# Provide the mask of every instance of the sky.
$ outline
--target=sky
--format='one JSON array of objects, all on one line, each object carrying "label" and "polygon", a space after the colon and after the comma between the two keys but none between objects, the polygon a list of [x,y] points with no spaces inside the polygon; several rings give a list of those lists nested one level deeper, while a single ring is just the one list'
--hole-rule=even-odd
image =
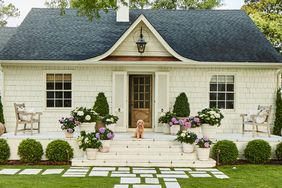
[{"label": "sky", "polygon": [[[30,10],[32,8],[43,8],[45,7],[44,2],[47,0],[4,0],[6,4],[7,3],[11,3],[15,5],[20,11],[20,16],[16,18],[9,18],[7,26],[10,27],[15,27],[19,25],[23,20]],[[240,9],[244,2],[244,0],[223,0],[223,5],[216,9]]]}]

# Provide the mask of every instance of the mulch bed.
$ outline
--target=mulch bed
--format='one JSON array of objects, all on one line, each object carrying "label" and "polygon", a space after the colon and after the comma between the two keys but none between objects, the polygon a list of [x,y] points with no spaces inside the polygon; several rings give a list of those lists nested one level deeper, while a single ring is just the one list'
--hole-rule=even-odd
[{"label": "mulch bed", "polygon": [[[282,160],[270,160],[269,162],[265,163],[265,165],[282,165]],[[251,163],[246,160],[237,160],[236,163],[232,164],[234,165],[238,165],[253,164]],[[225,166],[223,165],[217,165],[220,166]]]},{"label": "mulch bed", "polygon": [[71,162],[60,162],[44,161],[40,161],[40,162],[36,164],[28,163],[21,162],[20,160],[9,160],[6,165],[43,165],[54,166],[67,165],[71,165]]}]

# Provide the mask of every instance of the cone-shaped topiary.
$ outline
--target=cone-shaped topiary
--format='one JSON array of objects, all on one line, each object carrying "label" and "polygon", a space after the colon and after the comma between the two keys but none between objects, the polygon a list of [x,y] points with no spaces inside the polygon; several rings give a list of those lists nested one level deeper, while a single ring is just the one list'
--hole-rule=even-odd
[{"label": "cone-shaped topiary", "polygon": [[276,107],[275,120],[274,124],[273,133],[275,135],[281,135],[282,123],[282,104],[281,89],[278,89],[277,93],[276,102]]},{"label": "cone-shaped topiary", "polygon": [[101,93],[97,93],[99,94],[97,95],[95,103],[93,107],[93,110],[99,114],[99,115],[104,116],[108,114],[109,114],[109,106],[107,100],[107,99],[104,94],[103,92],[99,92]]},{"label": "cone-shaped topiary", "polygon": [[186,117],[190,115],[190,109],[187,96],[186,95],[183,91],[176,99],[175,103],[173,107],[173,111],[176,115],[178,117]]}]

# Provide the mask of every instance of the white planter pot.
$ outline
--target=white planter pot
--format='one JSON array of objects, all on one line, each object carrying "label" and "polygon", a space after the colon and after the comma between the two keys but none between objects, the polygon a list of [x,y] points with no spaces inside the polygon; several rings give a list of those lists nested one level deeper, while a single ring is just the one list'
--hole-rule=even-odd
[{"label": "white planter pot", "polygon": [[199,148],[199,147],[195,150],[197,150],[197,153],[198,159],[202,161],[210,159],[209,158],[210,152],[210,148]]},{"label": "white planter pot", "polygon": [[217,127],[216,126],[212,126],[208,124],[202,124],[201,127],[201,129],[203,137],[212,138],[216,138]]},{"label": "white planter pot", "polygon": [[174,125],[170,126],[170,131],[171,135],[175,135],[179,132],[180,128],[180,125]]},{"label": "white planter pot", "polygon": [[95,160],[96,158],[96,156],[98,149],[88,148],[86,150],[86,155],[88,160]]},{"label": "white planter pot", "polygon": [[182,143],[183,151],[185,153],[192,153],[194,150],[194,144],[184,143]]},{"label": "white planter pot", "polygon": [[80,131],[91,132],[95,132],[95,127],[96,123],[94,122],[89,123],[83,122],[85,123],[81,123],[80,126]]},{"label": "white planter pot", "polygon": [[100,152],[106,153],[110,151],[110,144],[111,140],[101,140],[102,144],[102,149],[101,147]]},{"label": "white planter pot", "polygon": [[68,138],[73,138],[73,133],[68,133],[70,132],[65,131],[65,137]]},{"label": "white planter pot", "polygon": [[162,123],[162,127],[164,135],[165,134],[170,134],[170,125],[166,123]]},{"label": "white planter pot", "polygon": [[115,128],[116,124],[110,124],[105,126],[107,127],[107,128],[114,132],[115,130]]}]

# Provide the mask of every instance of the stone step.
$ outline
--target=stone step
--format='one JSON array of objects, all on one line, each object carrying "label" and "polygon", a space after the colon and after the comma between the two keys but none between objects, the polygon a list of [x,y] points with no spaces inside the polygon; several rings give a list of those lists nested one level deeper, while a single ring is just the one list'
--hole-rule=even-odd
[{"label": "stone step", "polygon": [[162,141],[158,140],[115,140],[115,139],[111,141],[111,144],[116,145],[165,145],[169,146],[174,145],[179,145],[181,144],[173,140],[166,140]]},{"label": "stone step", "polygon": [[196,152],[187,154],[181,153],[172,153],[175,155],[170,154],[170,155],[161,154],[163,155],[155,154],[145,153],[141,153],[135,154],[137,153],[129,154],[126,155],[124,153],[123,155],[112,152],[106,153],[99,153],[101,152],[97,153],[96,159],[106,160],[109,159],[114,159],[112,160],[119,159],[125,159],[129,160],[130,159],[141,159],[148,160],[152,159],[157,160],[196,160],[197,158]]},{"label": "stone step", "polygon": [[[130,151],[125,152],[121,150],[122,151],[115,151],[111,150],[113,148],[110,148],[110,154],[111,153],[115,155],[145,155],[154,156],[158,155],[173,156],[179,156],[183,154],[188,154],[186,153],[181,152],[183,151],[179,152],[173,152],[173,153],[169,151],[156,151],[158,150],[150,151],[144,151],[146,150],[138,151],[134,151],[128,150]],[[98,155],[100,153],[99,151]]]},{"label": "stone step", "polygon": [[99,159],[95,160],[86,160],[79,158],[75,158],[73,159],[72,160],[72,166],[132,166],[153,167],[185,167],[198,168],[202,167],[203,168],[213,167],[217,164],[216,163],[213,159],[210,159],[206,161],[192,160],[144,160],[136,159],[126,160],[122,159],[116,160],[108,159],[110,160],[103,160]]},{"label": "stone step", "polygon": [[124,145],[120,145],[110,144],[111,148],[129,148],[127,149],[134,148],[153,148],[155,149],[164,148],[168,149],[173,148],[182,148],[182,145],[128,145],[130,144]]},{"label": "stone step", "polygon": [[182,147],[178,147],[162,148],[163,147],[157,148],[148,148],[144,147],[146,148],[140,147],[141,148],[135,147],[116,147],[112,146],[111,145],[110,150],[114,152],[114,151],[118,152],[116,151],[129,152],[127,151],[136,152],[160,152],[158,153],[165,152],[182,152]]}]

